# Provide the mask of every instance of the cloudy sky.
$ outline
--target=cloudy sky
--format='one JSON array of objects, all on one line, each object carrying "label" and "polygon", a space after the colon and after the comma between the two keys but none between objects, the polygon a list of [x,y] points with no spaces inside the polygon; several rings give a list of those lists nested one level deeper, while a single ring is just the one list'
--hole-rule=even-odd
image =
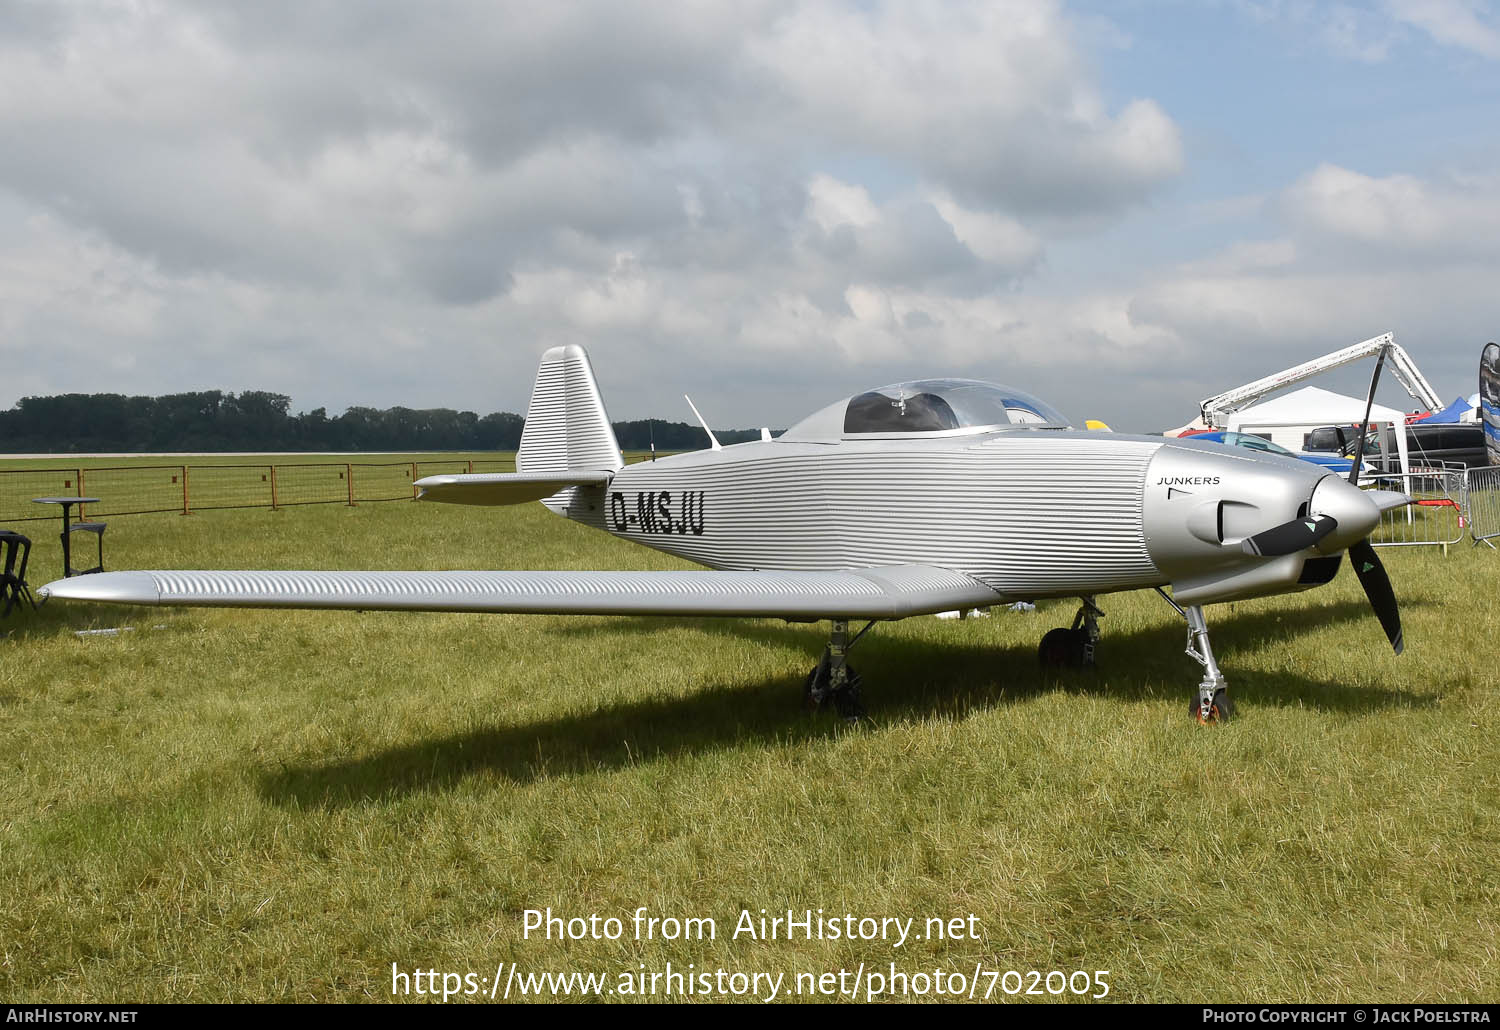
[{"label": "cloudy sky", "polygon": [[[561,342],[588,346],[614,418],[687,418],[686,391],[716,426],[784,425],[835,397],[910,376],[962,375],[1007,381],[1047,397],[1070,416],[1148,432],[1186,422],[1203,396],[1391,329],[1445,398],[1473,392],[1481,344],[1500,335],[1500,9],[1479,0],[1380,0],[1364,4],[1278,0],[1154,0],[792,3],[775,0],[568,3],[377,0],[0,2],[0,407],[29,394],[266,389],[291,395],[295,410],[363,404],[524,411],[539,353]],[[1370,364],[1318,384],[1362,393]],[[1412,407],[1392,383],[1381,399]]]}]

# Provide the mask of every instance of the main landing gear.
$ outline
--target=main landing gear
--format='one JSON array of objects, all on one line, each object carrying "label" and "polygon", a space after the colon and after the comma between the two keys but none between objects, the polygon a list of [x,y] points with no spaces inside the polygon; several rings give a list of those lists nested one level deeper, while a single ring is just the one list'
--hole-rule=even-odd
[{"label": "main landing gear", "polygon": [[1189,710],[1190,714],[1201,724],[1214,724],[1226,722],[1233,717],[1234,706],[1227,694],[1227,682],[1219,668],[1212,652],[1205,618],[1201,606],[1181,607],[1158,586],[1157,591],[1187,622],[1187,640],[1186,653],[1200,663],[1205,671]]},{"label": "main landing gear", "polygon": [[1080,598],[1082,604],[1075,616],[1071,628],[1055,628],[1044,635],[1038,649],[1039,660],[1043,666],[1092,667],[1095,663],[1096,647],[1101,635],[1097,620],[1105,615],[1095,604],[1092,595]]},{"label": "main landing gear", "polygon": [[819,663],[808,675],[804,688],[804,704],[810,709],[821,709],[832,705],[842,718],[851,722],[858,720],[863,714],[860,698],[860,676],[847,661],[847,653],[860,638],[875,624],[873,620],[851,638],[848,620],[833,620],[830,640]]}]

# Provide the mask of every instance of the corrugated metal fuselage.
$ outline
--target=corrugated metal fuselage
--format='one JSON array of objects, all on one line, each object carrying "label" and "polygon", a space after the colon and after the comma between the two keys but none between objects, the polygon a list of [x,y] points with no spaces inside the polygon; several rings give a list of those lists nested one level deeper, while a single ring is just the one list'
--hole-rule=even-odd
[{"label": "corrugated metal fuselage", "polygon": [[1158,439],[1036,429],[944,438],[758,442],[684,454],[623,467],[607,489],[577,488],[548,501],[553,510],[626,539],[724,570],[847,570],[899,564],[933,565],[965,573],[1012,599],[1087,594],[1154,586],[1167,581],[1148,553],[1142,508],[1148,465],[1163,443]]}]

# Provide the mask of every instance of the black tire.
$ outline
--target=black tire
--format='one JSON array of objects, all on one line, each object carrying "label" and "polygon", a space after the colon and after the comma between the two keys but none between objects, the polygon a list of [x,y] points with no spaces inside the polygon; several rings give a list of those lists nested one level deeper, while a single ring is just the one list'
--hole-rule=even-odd
[{"label": "black tire", "polygon": [[808,673],[804,684],[803,697],[803,704],[805,709],[810,712],[817,711],[828,699],[827,682],[828,673],[826,662],[821,662]]},{"label": "black tire", "polygon": [[1044,667],[1059,667],[1069,664],[1069,658],[1072,648],[1071,638],[1073,630],[1065,628],[1056,628],[1047,632],[1043,637],[1038,648],[1039,663]]},{"label": "black tire", "polygon": [[1045,667],[1058,667],[1081,668],[1087,664],[1088,635],[1085,629],[1056,628],[1044,635],[1038,649],[1039,662]]},{"label": "black tire", "polygon": [[1203,719],[1198,698],[1195,694],[1190,703],[1190,714],[1195,720],[1204,725],[1221,724],[1232,720],[1234,716],[1234,706],[1232,701],[1222,688],[1215,692],[1208,719]]},{"label": "black tire", "polygon": [[1089,642],[1088,631],[1083,628],[1069,630],[1069,640],[1068,663],[1071,667],[1082,668],[1093,664],[1089,655]]},{"label": "black tire", "polygon": [[805,708],[809,711],[817,711],[827,708],[831,704],[842,718],[852,721],[862,717],[864,713],[861,703],[861,678],[853,665],[845,664],[846,678],[844,687],[836,692],[831,690],[829,682],[830,672],[828,663],[825,659],[810,671],[804,683],[803,699]]},{"label": "black tire", "polygon": [[850,723],[856,721],[865,716],[861,701],[861,678],[853,666],[846,666],[847,678],[844,688],[833,694],[831,699],[839,716]]}]

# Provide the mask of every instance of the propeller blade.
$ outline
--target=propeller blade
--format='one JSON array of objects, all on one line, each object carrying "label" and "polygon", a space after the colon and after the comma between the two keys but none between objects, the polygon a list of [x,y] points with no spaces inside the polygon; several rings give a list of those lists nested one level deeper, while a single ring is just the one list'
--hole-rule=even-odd
[{"label": "propeller blade", "polygon": [[1365,444],[1370,432],[1370,416],[1376,391],[1388,348],[1382,346],[1372,377],[1367,397],[1367,404],[1363,422],[1359,428],[1359,438],[1351,466],[1349,481],[1350,485],[1356,485],[1362,465],[1362,460]]},{"label": "propeller blade", "polygon": [[1367,537],[1349,548],[1349,554],[1356,573],[1385,632],[1398,656],[1404,649],[1404,644],[1397,601],[1387,574],[1370,541]]},{"label": "propeller blade", "polygon": [[1315,545],[1338,528],[1337,520],[1330,515],[1316,515],[1292,520],[1242,540],[1242,548],[1246,554],[1268,557],[1278,557],[1294,553]]}]

